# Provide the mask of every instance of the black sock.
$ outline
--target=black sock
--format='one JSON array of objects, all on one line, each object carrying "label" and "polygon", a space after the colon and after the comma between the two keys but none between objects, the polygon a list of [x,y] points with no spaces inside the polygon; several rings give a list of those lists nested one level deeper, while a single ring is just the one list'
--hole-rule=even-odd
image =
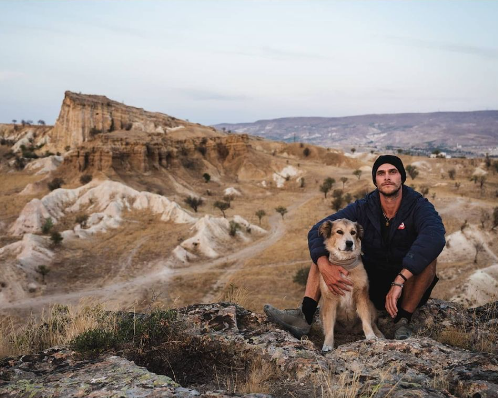
[{"label": "black sock", "polygon": [[318,305],[318,302],[313,299],[309,297],[304,297],[302,304],[302,311],[308,324],[311,325],[316,310]]},{"label": "black sock", "polygon": [[396,323],[402,318],[404,318],[408,320],[408,322],[410,322],[413,314],[407,311],[400,307],[399,306],[397,315],[394,321],[394,323]]}]

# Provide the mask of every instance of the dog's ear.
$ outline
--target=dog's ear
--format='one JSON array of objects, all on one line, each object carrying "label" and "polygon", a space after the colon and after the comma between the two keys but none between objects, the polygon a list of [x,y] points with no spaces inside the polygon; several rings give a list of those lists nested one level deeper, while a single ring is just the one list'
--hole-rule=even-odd
[{"label": "dog's ear", "polygon": [[356,221],[355,225],[357,232],[358,239],[362,240],[362,239],[364,235],[364,230],[362,226],[358,223]]},{"label": "dog's ear", "polygon": [[319,234],[325,237],[325,238],[329,238],[331,235],[332,230],[333,222],[329,220],[330,221],[326,221],[320,225],[319,230]]}]

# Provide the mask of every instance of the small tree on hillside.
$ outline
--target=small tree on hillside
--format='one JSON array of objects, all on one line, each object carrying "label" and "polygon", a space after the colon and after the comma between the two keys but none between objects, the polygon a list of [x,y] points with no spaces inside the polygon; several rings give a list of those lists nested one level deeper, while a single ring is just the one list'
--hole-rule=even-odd
[{"label": "small tree on hillside", "polygon": [[351,153],[354,154],[356,152],[356,148],[352,147],[351,149]]},{"label": "small tree on hillside", "polygon": [[13,124],[16,124],[17,122],[16,118],[15,120],[14,118],[12,121]]},{"label": "small tree on hillside", "polygon": [[480,242],[475,241],[473,247],[474,245],[475,253],[474,264],[477,264],[477,260],[479,252],[483,251],[484,249],[484,245]]},{"label": "small tree on hillside", "polygon": [[45,125],[45,121],[40,119],[39,121],[38,119],[38,124],[41,125]]},{"label": "small tree on hillside", "polygon": [[491,217],[489,213],[486,210],[482,209],[481,210],[481,215],[480,220],[482,229],[486,228],[485,227],[485,224],[490,221]]},{"label": "small tree on hillside", "polygon": [[420,192],[424,198],[425,197],[426,197],[429,192],[429,187],[425,186],[421,186],[420,188]]},{"label": "small tree on hillside", "polygon": [[190,196],[183,201],[188,205],[196,212],[197,212],[198,207],[202,206],[204,202],[202,198],[198,197]]},{"label": "small tree on hillside", "polygon": [[358,180],[360,179],[362,172],[360,169],[355,169],[357,170],[353,171],[353,175],[357,176]]},{"label": "small tree on hillside", "polygon": [[345,184],[348,180],[348,178],[346,177],[341,177],[340,180],[341,181],[343,185],[343,190],[345,185]]},{"label": "small tree on hillside", "polygon": [[480,176],[479,178],[480,188],[482,190],[487,179],[486,176],[482,175],[484,176]]},{"label": "small tree on hillside", "polygon": [[232,220],[232,221],[229,222],[229,235],[233,237],[236,235],[237,229],[238,231],[241,227],[240,224]]},{"label": "small tree on hillside", "polygon": [[475,182],[473,183],[476,184],[478,180],[478,176],[477,175],[473,175],[470,179],[470,181],[471,181]]},{"label": "small tree on hillside", "polygon": [[286,207],[282,206],[279,206],[275,208],[276,212],[280,214],[282,217],[283,220],[284,216],[288,211]]},{"label": "small tree on hillside", "polygon": [[53,225],[53,221],[51,217],[49,217],[44,219],[44,223],[42,226],[42,233],[44,234],[48,234],[52,228],[54,224]]},{"label": "small tree on hillside", "polygon": [[52,232],[50,239],[52,242],[53,246],[58,246],[62,243],[63,239],[62,235],[58,232],[54,231],[55,232]]},{"label": "small tree on hillside", "polygon": [[308,157],[310,154],[310,150],[309,148],[305,148],[303,151],[303,155],[306,157]]},{"label": "small tree on hillside", "polygon": [[84,185],[92,181],[92,175],[88,174],[83,174],[85,175],[81,175],[80,179],[80,183]]},{"label": "small tree on hillside", "polygon": [[324,193],[326,199],[328,193],[335,183],[335,179],[330,177],[329,177],[325,179],[322,185],[320,185],[319,190]]},{"label": "small tree on hillside", "polygon": [[261,225],[261,221],[262,219],[266,214],[266,212],[265,211],[261,209],[261,210],[256,211],[255,215],[258,217],[259,221],[259,225]]},{"label": "small tree on hillside", "polygon": [[40,275],[41,273],[42,279],[42,283],[46,284],[45,283],[45,277],[50,271],[50,269],[45,265],[40,265],[35,269]]},{"label": "small tree on hillside", "polygon": [[448,175],[451,180],[454,180],[456,175],[456,171],[455,169],[451,169],[448,171]]},{"label": "small tree on hillside", "polygon": [[47,185],[50,191],[52,191],[59,188],[64,184],[64,180],[61,178],[57,178],[59,177],[52,179]]},{"label": "small tree on hillside", "polygon": [[229,207],[230,209],[230,203],[221,201],[215,201],[215,202],[213,205],[214,207],[219,209],[222,213],[224,218],[226,218],[225,209],[226,211]]},{"label": "small tree on hillside", "polygon": [[203,177],[206,183],[208,183],[209,182],[211,178],[210,174],[206,173],[205,174],[204,172]]},{"label": "small tree on hillside", "polygon": [[341,209],[344,202],[343,193],[343,191],[339,189],[335,190],[334,189],[333,195],[334,199],[331,204],[332,204],[332,208],[337,211]]},{"label": "small tree on hillside", "polygon": [[412,180],[414,180],[419,174],[418,170],[417,170],[416,166],[411,165],[407,165],[405,169],[407,173],[408,173]]}]

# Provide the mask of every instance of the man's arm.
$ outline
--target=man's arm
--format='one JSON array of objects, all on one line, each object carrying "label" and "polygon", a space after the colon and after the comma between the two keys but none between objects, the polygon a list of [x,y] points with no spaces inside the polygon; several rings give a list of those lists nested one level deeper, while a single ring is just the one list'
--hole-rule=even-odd
[{"label": "man's arm", "polygon": [[415,275],[419,274],[433,261],[439,256],[445,245],[445,229],[441,219],[434,207],[427,199],[423,199],[417,206],[414,213],[414,218],[415,228],[418,235],[411,247],[409,251],[405,256],[402,264],[404,269]]}]

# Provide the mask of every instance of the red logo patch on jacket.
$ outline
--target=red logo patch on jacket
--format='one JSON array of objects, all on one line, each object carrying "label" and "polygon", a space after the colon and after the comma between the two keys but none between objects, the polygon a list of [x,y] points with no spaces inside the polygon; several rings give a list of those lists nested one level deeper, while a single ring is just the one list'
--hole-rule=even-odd
[{"label": "red logo patch on jacket", "polygon": [[403,221],[399,226],[398,229],[401,230],[405,229],[405,226]]}]

